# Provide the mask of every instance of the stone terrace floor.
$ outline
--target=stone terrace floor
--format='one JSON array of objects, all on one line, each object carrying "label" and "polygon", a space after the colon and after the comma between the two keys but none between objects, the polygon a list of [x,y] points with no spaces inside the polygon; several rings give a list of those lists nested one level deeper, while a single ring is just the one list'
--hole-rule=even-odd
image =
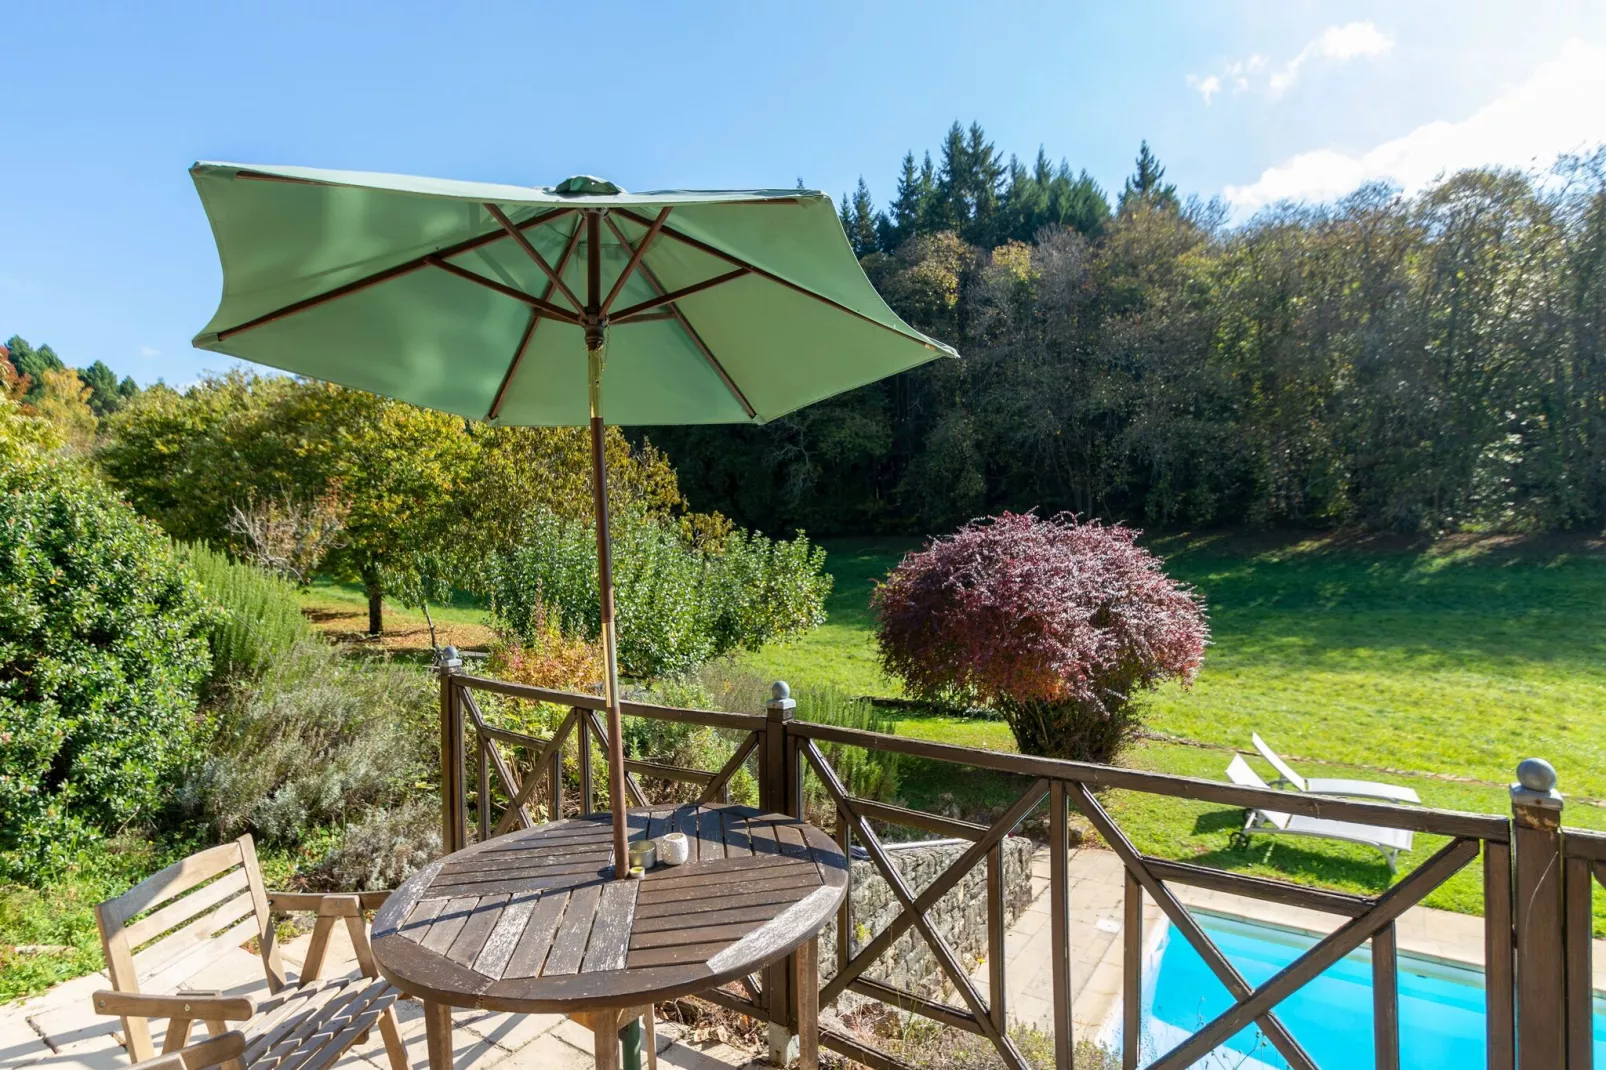
[{"label": "stone terrace floor", "polygon": [[[1106,850],[1078,849],[1071,854],[1070,873],[1073,1021],[1078,1036],[1115,1041],[1112,1024],[1120,1001],[1124,876],[1118,857]],[[90,1009],[90,994],[107,983],[103,974],[71,980],[32,1000],[0,1008],[0,1070],[123,1070],[129,1062],[116,1038],[117,1020],[99,1017]],[[575,1070],[592,1066],[590,1031],[558,1016],[455,1011],[456,1070]],[[1032,860],[1032,902],[1011,927],[1006,938],[1009,1017],[1015,1022],[1049,1030],[1052,1023],[1048,853],[1040,849]],[[1419,907],[1407,912],[1397,924],[1401,951],[1482,967],[1482,919]],[[1300,909],[1273,905],[1227,894],[1173,886],[1178,897],[1187,907],[1237,915],[1318,934],[1329,932],[1341,919]],[[682,1040],[677,1024],[658,1023],[659,1066],[667,1070],[719,1070],[769,1065],[724,1043],[696,1044]],[[190,987],[245,994],[266,992],[259,958],[239,949],[193,980]],[[422,1012],[412,1001],[397,1006],[415,1070],[427,1070]],[[335,1070],[389,1070],[378,1031],[337,1065]],[[356,969],[342,928],[335,929],[325,976]],[[1145,898],[1145,944],[1151,947],[1163,929],[1159,907]],[[304,935],[283,948],[287,969],[298,970],[310,938]],[[1594,987],[1606,990],[1606,940],[1596,940]],[[987,968],[981,964],[973,976],[985,997]]]},{"label": "stone terrace floor", "polygon": [[[20,1004],[0,1006],[0,1070],[127,1070],[129,1059],[115,1034],[119,1020],[100,1016],[90,1008],[91,993],[108,985],[104,973],[64,982],[40,996]],[[558,1015],[515,1015],[457,1010],[454,1014],[455,1070],[576,1070],[593,1066],[591,1032]],[[682,1041],[677,1024],[657,1023],[658,1065],[663,1070],[729,1070],[749,1066],[752,1055],[721,1043],[697,1044]],[[238,949],[193,980],[188,988],[219,990],[231,995],[266,994],[260,958]],[[428,1070],[422,1010],[416,1001],[397,1004],[401,1029],[415,1070]],[[334,1070],[389,1070],[389,1064],[377,1030],[336,1065]],[[329,977],[356,970],[343,927],[336,927],[322,975]],[[311,935],[304,935],[284,945],[282,954],[287,970],[295,973],[300,966]],[[204,1036],[204,1028],[197,1023],[195,1037]]]}]

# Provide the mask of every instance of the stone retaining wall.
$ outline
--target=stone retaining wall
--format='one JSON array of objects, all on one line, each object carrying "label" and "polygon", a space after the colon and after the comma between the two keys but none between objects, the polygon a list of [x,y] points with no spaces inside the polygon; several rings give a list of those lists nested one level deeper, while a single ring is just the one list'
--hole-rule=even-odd
[{"label": "stone retaining wall", "polygon": [[[937,903],[928,916],[968,972],[987,954],[986,863],[979,863]],[[917,929],[911,926],[862,976],[929,998],[937,997],[948,983],[933,952]],[[854,927],[850,943],[855,954],[901,912],[901,905],[869,859],[856,859],[852,864],[851,919]],[[913,894],[917,896],[965,851],[969,844],[957,843],[888,851],[888,856]],[[1031,860],[1035,846],[1028,838],[1011,836],[1004,841],[1006,925],[1030,904]],[[835,920],[820,935],[820,973],[823,980],[835,975],[837,967]]]}]

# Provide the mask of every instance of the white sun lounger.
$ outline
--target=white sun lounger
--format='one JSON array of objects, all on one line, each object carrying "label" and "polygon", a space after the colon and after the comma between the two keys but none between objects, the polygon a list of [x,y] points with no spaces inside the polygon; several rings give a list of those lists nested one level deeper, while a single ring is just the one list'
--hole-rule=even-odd
[{"label": "white sun lounger", "polygon": [[1252,743],[1261,756],[1276,769],[1280,778],[1276,783],[1280,786],[1287,786],[1303,792],[1370,799],[1392,802],[1420,804],[1421,800],[1416,791],[1410,788],[1377,782],[1336,778],[1304,778],[1267,745],[1257,733],[1252,733]]},{"label": "white sun lounger", "polygon": [[[1382,853],[1391,871],[1395,871],[1398,852],[1412,850],[1413,835],[1411,831],[1330,819],[1313,818],[1251,807],[1243,831],[1247,835],[1263,834],[1316,837],[1355,843],[1374,848]],[[1227,769],[1229,780],[1241,787],[1269,788],[1240,755],[1236,755]]]}]

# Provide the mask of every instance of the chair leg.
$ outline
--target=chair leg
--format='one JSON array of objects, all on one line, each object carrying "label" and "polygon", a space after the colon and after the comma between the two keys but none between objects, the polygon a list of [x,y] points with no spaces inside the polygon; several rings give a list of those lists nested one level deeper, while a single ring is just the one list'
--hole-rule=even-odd
[{"label": "chair leg", "polygon": [[656,1053],[655,1009],[652,1005],[648,1005],[643,1016],[647,1054],[648,1070],[657,1070]]},{"label": "chair leg", "polygon": [[393,1007],[387,1007],[380,1016],[378,1024],[383,1039],[391,1070],[409,1070],[409,1062],[405,1045],[402,1039]]}]

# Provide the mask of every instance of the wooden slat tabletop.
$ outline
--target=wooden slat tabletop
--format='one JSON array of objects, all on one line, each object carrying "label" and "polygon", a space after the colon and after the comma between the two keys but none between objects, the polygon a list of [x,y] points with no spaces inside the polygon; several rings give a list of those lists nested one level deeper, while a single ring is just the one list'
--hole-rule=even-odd
[{"label": "wooden slat tabletop", "polygon": [[848,863],[835,841],[817,828],[790,817],[726,803],[633,809],[628,813],[631,841],[681,831],[692,845],[687,863],[677,867],[659,865],[638,880],[613,881],[610,820],[606,813],[561,821],[491,839],[433,863],[394,891],[373,922],[373,948],[382,974],[403,991],[435,1002],[508,1011],[562,1012],[629,1006],[700,992],[756,971],[814,936],[831,917],[846,891]]}]

